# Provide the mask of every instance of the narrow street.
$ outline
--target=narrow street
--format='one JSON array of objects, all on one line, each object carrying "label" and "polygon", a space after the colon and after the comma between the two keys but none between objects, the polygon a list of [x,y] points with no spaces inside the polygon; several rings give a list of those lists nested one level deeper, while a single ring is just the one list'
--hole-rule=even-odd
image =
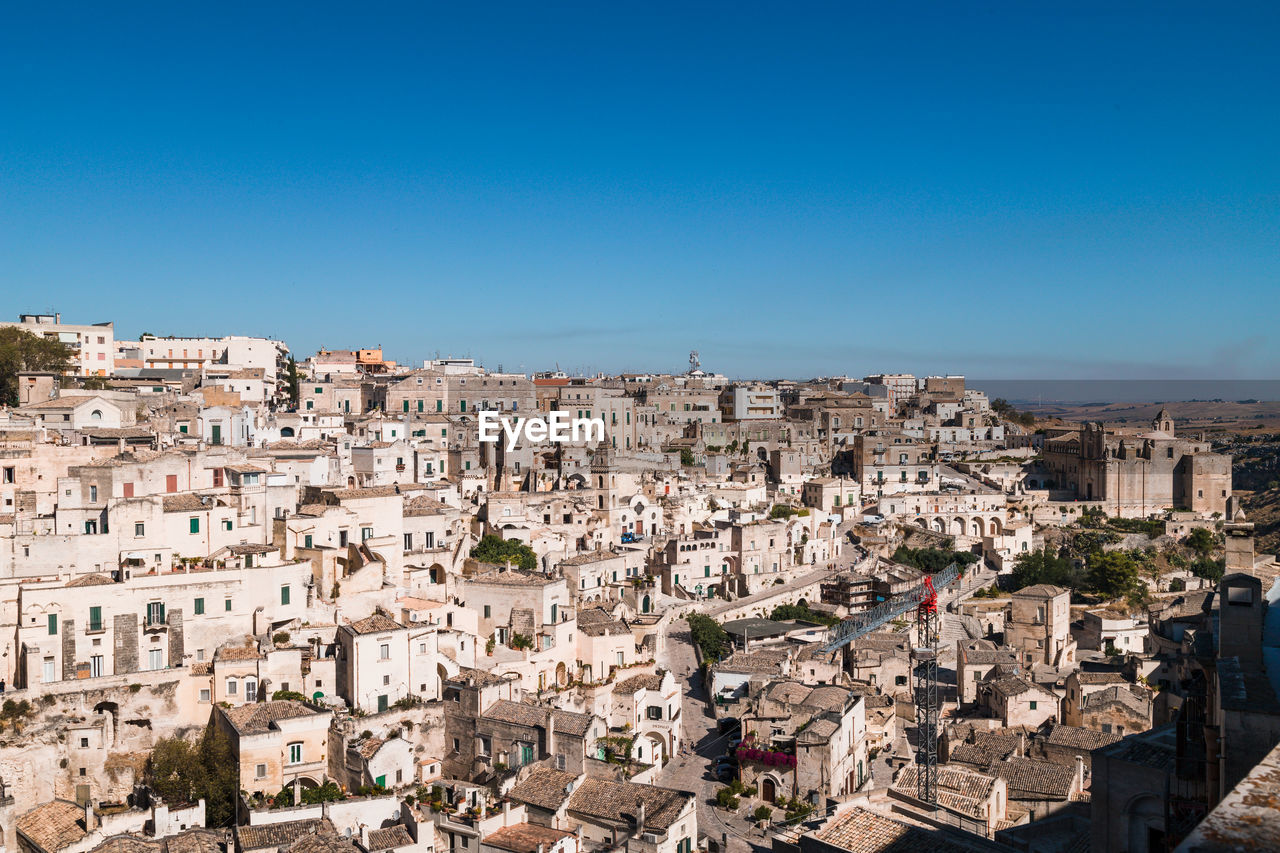
[{"label": "narrow street", "polygon": [[[747,820],[715,806],[715,791],[724,786],[714,778],[712,769],[715,758],[725,753],[728,737],[718,734],[715,719],[708,710],[686,622],[679,620],[669,626],[661,665],[671,670],[684,687],[681,711],[682,734],[686,748],[662,769],[658,779],[659,785],[693,792],[699,796],[697,808],[699,831],[714,840],[727,836],[729,853],[748,853],[753,849],[762,850],[769,847],[768,840]],[[741,810],[747,809],[745,798]]]}]

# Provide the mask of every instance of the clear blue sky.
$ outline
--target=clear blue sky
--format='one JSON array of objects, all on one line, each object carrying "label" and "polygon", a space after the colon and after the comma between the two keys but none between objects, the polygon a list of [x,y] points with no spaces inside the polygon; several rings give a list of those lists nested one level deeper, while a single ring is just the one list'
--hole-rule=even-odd
[{"label": "clear blue sky", "polygon": [[57,308],[70,320],[115,320],[120,334],[248,333],[283,337],[298,352],[379,344],[401,361],[452,353],[515,369],[681,370],[694,347],[708,368],[736,376],[948,371],[988,377],[1268,377],[1280,369],[1280,50],[1280,3],[955,3],[406,3],[166,3],[9,3],[0,14],[0,277],[4,315]]}]

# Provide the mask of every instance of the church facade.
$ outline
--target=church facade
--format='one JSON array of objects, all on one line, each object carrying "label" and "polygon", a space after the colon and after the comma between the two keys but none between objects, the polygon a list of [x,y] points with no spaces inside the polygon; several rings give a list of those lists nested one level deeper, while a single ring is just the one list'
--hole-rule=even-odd
[{"label": "church facade", "polygon": [[1190,510],[1205,515],[1224,513],[1231,488],[1231,457],[1213,452],[1205,438],[1177,437],[1173,420],[1162,408],[1148,432],[1134,433],[1106,429],[1101,422],[1088,422],[1078,429],[1055,431],[1044,439],[1044,464],[1056,490],[1070,492],[1079,500],[1101,502],[1105,511],[1112,516],[1141,517],[1168,509]]}]

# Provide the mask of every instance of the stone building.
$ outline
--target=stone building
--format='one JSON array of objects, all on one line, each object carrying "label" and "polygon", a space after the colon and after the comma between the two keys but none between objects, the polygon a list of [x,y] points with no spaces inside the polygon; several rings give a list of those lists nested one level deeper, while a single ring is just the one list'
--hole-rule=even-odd
[{"label": "stone building", "polygon": [[1070,631],[1070,590],[1047,584],[1037,584],[1014,592],[1006,620],[1005,642],[1018,652],[1023,663],[1029,666],[1038,662],[1058,667],[1074,662],[1076,645]]},{"label": "stone building", "polygon": [[1086,423],[1079,429],[1055,431],[1044,440],[1044,465],[1055,488],[1084,501],[1099,501],[1108,515],[1140,518],[1171,508],[1190,510],[1205,515],[1224,513],[1231,488],[1231,457],[1212,452],[1205,438],[1189,439],[1176,436],[1173,420],[1163,408],[1153,421],[1151,431],[1136,434],[1108,429],[1099,422]]}]

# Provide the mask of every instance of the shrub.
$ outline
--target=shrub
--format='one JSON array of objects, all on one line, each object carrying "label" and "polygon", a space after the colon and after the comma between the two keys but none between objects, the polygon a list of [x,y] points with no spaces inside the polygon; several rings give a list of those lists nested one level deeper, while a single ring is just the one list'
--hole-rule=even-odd
[{"label": "shrub", "polygon": [[752,813],[752,817],[757,821],[763,821],[771,819],[773,814],[773,809],[767,805],[759,805]]},{"label": "shrub", "polygon": [[288,632],[281,631],[274,634],[272,638],[273,642],[277,645],[284,645],[289,643],[291,636]]},{"label": "shrub", "polygon": [[740,801],[731,788],[726,787],[719,789],[716,793],[716,801],[718,806],[727,810],[735,810],[740,806]]}]

